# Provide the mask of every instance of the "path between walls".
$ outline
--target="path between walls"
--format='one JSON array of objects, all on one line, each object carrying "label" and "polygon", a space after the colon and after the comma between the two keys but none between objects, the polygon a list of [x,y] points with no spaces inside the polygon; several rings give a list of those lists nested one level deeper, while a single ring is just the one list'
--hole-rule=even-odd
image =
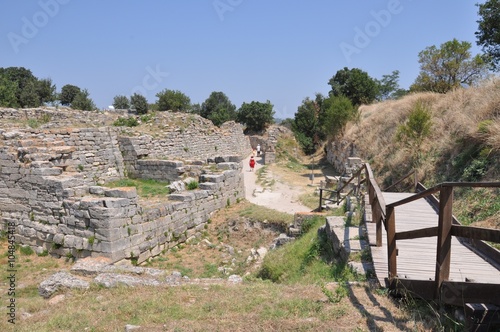
[{"label": "path between walls", "polygon": [[[244,175],[245,193],[245,198],[253,204],[264,206],[282,212],[293,214],[297,212],[310,212],[311,209],[301,204],[298,198],[301,193],[302,193],[299,188],[288,185],[275,180],[273,186],[262,186],[256,183],[257,177],[256,173],[259,168],[264,167],[262,157],[255,157],[256,161],[254,172],[250,171],[249,163],[250,155],[243,160],[243,166],[242,171]],[[272,174],[268,173],[267,176],[268,180],[272,180]]]}]

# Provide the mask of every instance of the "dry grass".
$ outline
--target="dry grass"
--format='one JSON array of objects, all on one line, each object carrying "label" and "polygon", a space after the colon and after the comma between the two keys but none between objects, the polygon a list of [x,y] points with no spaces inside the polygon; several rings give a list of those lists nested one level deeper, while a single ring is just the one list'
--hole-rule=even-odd
[{"label": "dry grass", "polygon": [[[458,175],[452,173],[456,166],[452,163],[463,151],[465,146],[476,146],[486,149],[489,153],[488,158],[497,164],[490,167],[490,173],[482,180],[491,180],[498,179],[499,174],[498,159],[500,148],[500,79],[492,79],[485,82],[481,86],[467,89],[458,89],[447,94],[425,93],[411,94],[399,100],[383,102],[361,107],[361,121],[357,124],[351,125],[346,132],[345,138],[354,141],[361,155],[372,164],[372,168],[378,173],[383,182],[388,183],[412,169],[409,161],[411,152],[404,149],[396,143],[395,137],[397,128],[406,120],[410,111],[419,100],[428,105],[432,114],[432,122],[431,135],[423,142],[422,149],[423,161],[422,166],[419,170],[419,178],[430,184],[445,181],[456,180]],[[441,176],[435,177],[436,173]]]},{"label": "dry grass", "polygon": [[[17,306],[17,318],[15,329],[3,317],[0,321],[0,331],[123,331],[126,324],[142,326],[138,331],[322,331],[398,331],[402,330],[425,331],[434,326],[431,318],[414,317],[413,313],[402,309],[383,293],[362,284],[348,286],[349,294],[338,303],[329,302],[320,285],[310,284],[283,285],[251,279],[240,285],[190,285],[175,287],[139,287],[131,288],[121,287],[109,289],[93,286],[87,291],[74,290],[63,292],[64,298],[60,302],[42,299],[36,292],[39,282],[56,271],[70,269],[71,263],[49,257],[25,256],[19,255],[18,262],[16,302]],[[337,286],[334,282],[325,286],[332,292]],[[6,251],[6,242],[1,241],[2,253]],[[3,256],[0,263],[6,267],[7,261]],[[2,270],[2,281],[6,276]]]}]

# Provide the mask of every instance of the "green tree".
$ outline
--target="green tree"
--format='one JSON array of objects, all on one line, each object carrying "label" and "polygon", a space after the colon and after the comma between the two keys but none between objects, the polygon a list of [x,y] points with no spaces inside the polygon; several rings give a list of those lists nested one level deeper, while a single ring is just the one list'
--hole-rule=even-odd
[{"label": "green tree", "polygon": [[349,69],[345,66],[343,69],[338,71],[329,81],[328,83],[331,87],[330,95],[337,96],[343,95],[350,99],[353,105],[358,106],[362,104],[369,104],[376,98],[378,91],[378,86],[374,79],[370,77],[367,73],[357,68]]},{"label": "green tree", "polygon": [[157,94],[158,100],[157,102],[159,111],[166,111],[170,110],[175,112],[179,111],[180,112],[186,112],[190,109],[191,103],[190,98],[180,91],[176,90],[171,90],[165,89]]},{"label": "green tree", "polygon": [[396,140],[402,144],[412,155],[412,162],[414,167],[419,167],[422,156],[421,149],[424,139],[430,135],[432,125],[430,108],[422,101],[417,101],[410,113],[406,122],[398,127],[396,133]]},{"label": "green tree", "polygon": [[312,100],[308,97],[306,97],[298,108],[293,120],[292,127],[293,132],[303,151],[307,154],[311,154],[315,152],[320,142],[324,139],[323,128],[321,127],[319,118],[324,101],[324,97],[320,94],[316,94],[315,100]]},{"label": "green tree", "polygon": [[39,95],[38,97],[37,90],[37,82],[38,81],[34,80],[32,81],[28,81],[25,85],[21,92],[20,97],[19,104],[20,102],[21,107],[37,107],[41,105]]},{"label": "green tree", "polygon": [[265,103],[253,101],[250,103],[243,103],[237,113],[236,117],[237,121],[246,125],[248,131],[260,131],[266,128],[267,125],[273,123],[274,113],[273,109],[273,105],[268,101]]},{"label": "green tree", "polygon": [[483,4],[476,4],[479,8],[478,14],[481,18],[477,22],[479,25],[478,30],[475,34],[477,39],[477,45],[483,46],[483,51],[491,58],[493,70],[500,70],[500,28],[499,24],[500,20],[500,0],[488,0]]},{"label": "green tree", "polygon": [[379,100],[396,99],[402,96],[407,93],[407,91],[399,87],[399,70],[394,70],[391,74],[387,75],[383,75],[381,80],[374,80],[377,84],[377,99]]},{"label": "green tree", "polygon": [[470,51],[471,43],[465,41],[459,42],[456,38],[451,41],[445,42],[438,48],[434,45],[427,48],[419,53],[420,72],[414,83],[410,87],[410,91],[414,92],[423,91],[431,91],[441,93],[445,93],[464,84],[470,86],[475,84],[484,77],[487,72],[488,64],[482,56],[478,55],[472,57]]},{"label": "green tree", "polygon": [[0,73],[0,106],[7,107],[11,107],[13,108],[18,106],[16,95],[17,83],[10,81],[6,75]]},{"label": "green tree", "polygon": [[64,86],[63,86],[59,95],[59,99],[62,105],[63,105],[67,106],[72,104],[75,98],[81,91],[82,90],[78,87],[73,85],[68,84]]},{"label": "green tree", "polygon": [[37,81],[36,90],[39,100],[40,105],[42,105],[46,103],[52,102],[56,100],[56,87],[53,83],[52,85],[52,80],[49,78],[45,78],[47,79],[42,79]]},{"label": "green tree", "polygon": [[322,131],[328,136],[333,137],[343,134],[345,127],[349,121],[354,120],[357,113],[357,109],[353,107],[350,99],[344,96],[331,96],[324,101],[322,111],[319,117],[319,121],[322,127]]},{"label": "green tree", "polygon": [[33,107],[40,106],[34,102],[36,93],[34,85],[36,84],[37,78],[33,75],[31,71],[23,67],[9,67],[7,68],[0,68],[0,74],[6,76],[8,80],[16,84],[16,89],[15,93],[16,97],[17,105],[21,107]]},{"label": "green tree", "polygon": [[114,97],[113,102],[113,107],[116,109],[129,109],[130,107],[130,103],[129,98],[123,95],[118,95]]},{"label": "green tree", "polygon": [[70,106],[74,109],[89,111],[93,111],[96,107],[93,101],[89,96],[89,91],[88,93],[87,89],[84,89],[78,93],[74,98]]},{"label": "green tree", "polygon": [[199,114],[203,117],[211,120],[215,125],[219,126],[228,121],[235,120],[236,118],[236,106],[230,102],[229,98],[222,92],[215,92],[215,91],[210,94],[210,96],[202,103]]},{"label": "green tree", "polygon": [[147,99],[143,96],[137,93],[133,93],[135,94],[131,96],[131,104],[138,114],[146,114],[148,110],[148,104]]}]

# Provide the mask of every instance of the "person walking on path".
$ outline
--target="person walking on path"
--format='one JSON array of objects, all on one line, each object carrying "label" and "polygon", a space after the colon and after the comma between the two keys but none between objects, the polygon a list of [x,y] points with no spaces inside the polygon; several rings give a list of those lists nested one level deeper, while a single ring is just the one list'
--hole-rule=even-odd
[{"label": "person walking on path", "polygon": [[255,160],[253,156],[252,155],[249,161],[250,171],[253,171],[255,166]]},{"label": "person walking on path", "polygon": [[256,148],[257,152],[257,156],[260,156],[261,154],[261,148],[259,143]]}]

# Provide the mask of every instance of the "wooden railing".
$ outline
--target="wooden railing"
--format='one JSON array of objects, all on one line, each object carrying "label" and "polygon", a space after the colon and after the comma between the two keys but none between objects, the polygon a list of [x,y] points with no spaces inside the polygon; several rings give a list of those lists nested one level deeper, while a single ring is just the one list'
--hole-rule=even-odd
[{"label": "wooden railing", "polygon": [[[354,173],[348,181],[341,185],[335,190],[323,188],[320,188],[319,199],[319,204],[318,211],[321,212],[324,201],[334,202],[338,206],[348,195],[356,195],[360,194],[362,184],[364,184],[367,178],[362,178],[362,173],[366,168],[367,164],[363,164],[363,166]],[[347,193],[343,194],[343,192],[354,180],[355,182],[352,189]],[[328,198],[325,197],[324,193],[330,193],[330,197]]]},{"label": "wooden railing", "polygon": [[[439,298],[439,292],[443,283],[449,280],[451,251],[451,237],[454,236],[468,239],[472,239],[500,243],[500,230],[458,225],[453,223],[453,215],[452,211],[453,197],[453,189],[456,187],[469,187],[500,188],[500,182],[484,182],[480,183],[464,182],[453,183],[443,183],[404,199],[387,205],[385,213],[387,237],[388,257],[388,275],[390,284],[394,285],[393,279],[397,279],[397,258],[396,241],[399,240],[437,236],[436,266],[434,284],[434,298]],[[419,199],[427,197],[439,191],[439,197],[438,226],[423,229],[401,232],[395,232],[395,226],[396,222],[395,207],[403,205]]]},{"label": "wooden railing", "polygon": [[381,190],[384,192],[387,192],[394,188],[405,180],[411,176],[413,176],[413,189],[415,189],[417,187],[418,183],[417,177],[417,173],[416,169],[414,169],[391,185]]}]

